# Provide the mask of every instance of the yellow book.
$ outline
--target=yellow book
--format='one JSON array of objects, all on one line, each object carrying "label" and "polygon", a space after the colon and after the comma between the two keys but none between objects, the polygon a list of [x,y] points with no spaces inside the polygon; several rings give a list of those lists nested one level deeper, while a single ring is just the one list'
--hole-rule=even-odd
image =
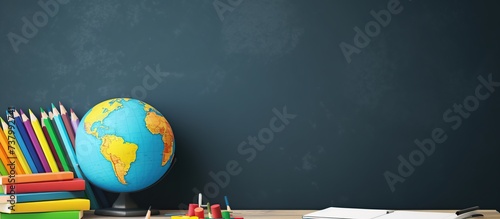
[{"label": "yellow book", "polygon": [[29,111],[30,119],[33,129],[42,149],[43,152],[46,158],[50,168],[52,172],[59,172],[59,170],[56,162],[51,151],[47,141],[42,130],[39,122],[37,118],[30,109]]},{"label": "yellow book", "polygon": [[0,204],[0,212],[12,214],[17,213],[45,212],[61,211],[86,210],[90,210],[90,203],[89,199],[74,198],[76,199],[69,199],[46,201],[31,202],[21,203],[14,203],[16,204],[4,203]]},{"label": "yellow book", "polygon": [[[19,147],[17,140],[12,132],[9,135],[9,129],[7,124],[0,116],[0,120],[3,131],[6,137],[12,141],[12,146],[15,148],[13,149],[18,160],[25,174],[32,174],[31,168],[30,168],[28,163],[22,151]],[[1,132],[0,134],[0,138],[2,138],[1,136]]]},{"label": "yellow book", "polygon": [[[19,151],[17,143],[14,148],[9,148],[9,145],[8,140],[4,132],[9,130],[2,130],[2,128],[0,128],[0,144],[2,145],[3,149],[9,160],[13,160],[16,164],[22,162],[20,162],[18,156],[17,158],[17,154]],[[14,166],[16,165],[12,166],[15,168],[16,174],[24,174],[25,172],[22,165],[20,166]],[[6,124],[4,120],[0,117],[0,120],[2,124]],[[11,166],[7,166],[5,167],[9,172],[10,167]],[[9,154],[12,150],[15,154]],[[10,145],[13,146],[15,145]]]}]

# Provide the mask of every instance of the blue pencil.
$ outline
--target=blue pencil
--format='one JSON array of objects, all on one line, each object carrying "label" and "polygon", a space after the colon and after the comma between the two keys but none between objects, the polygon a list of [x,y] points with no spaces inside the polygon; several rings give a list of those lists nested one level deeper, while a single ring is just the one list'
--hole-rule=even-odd
[{"label": "blue pencil", "polygon": [[44,173],[45,171],[39,159],[34,147],[31,142],[30,137],[29,137],[19,113],[18,113],[16,109],[13,113],[14,115],[14,120],[17,128],[28,151],[27,155],[28,154],[29,154],[35,166],[35,168],[31,168],[33,173]]},{"label": "blue pencil", "polygon": [[99,209],[99,204],[90,185],[88,181],[81,171],[79,167],[77,162],[76,155],[67,132],[66,132],[64,124],[57,108],[52,104],[52,109],[53,119],[56,124],[57,129],[58,129],[61,135],[62,141],[63,144],[69,159],[72,164],[75,173],[78,178],[85,180],[85,192],[89,201],[90,199],[91,209]]},{"label": "blue pencil", "polygon": [[7,118],[9,125],[13,126],[11,128],[14,133],[14,137],[15,137],[20,148],[33,174],[34,173],[38,173],[38,171],[34,162],[32,158],[31,157],[30,153],[23,140],[20,133],[17,129],[15,120],[13,116],[6,110]]},{"label": "blue pencil", "polygon": [[231,210],[228,200],[227,196],[224,196],[225,201],[226,205],[226,207],[227,211],[231,211]]}]

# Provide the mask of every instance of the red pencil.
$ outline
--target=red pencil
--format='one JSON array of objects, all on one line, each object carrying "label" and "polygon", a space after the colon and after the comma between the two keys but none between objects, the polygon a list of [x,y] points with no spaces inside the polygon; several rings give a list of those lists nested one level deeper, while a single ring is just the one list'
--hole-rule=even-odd
[{"label": "red pencil", "polygon": [[71,123],[67,112],[65,108],[60,101],[59,103],[61,114],[60,114],[64,124],[66,130],[68,134],[73,147],[75,146],[75,133],[71,125]]}]

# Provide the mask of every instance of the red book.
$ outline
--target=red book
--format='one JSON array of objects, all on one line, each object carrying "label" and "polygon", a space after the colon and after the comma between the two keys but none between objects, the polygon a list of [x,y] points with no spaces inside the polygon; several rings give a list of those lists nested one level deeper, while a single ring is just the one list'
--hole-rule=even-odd
[{"label": "red book", "polygon": [[81,191],[85,190],[85,180],[76,178],[71,180],[53,181],[42,182],[28,183],[24,183],[8,185],[2,185],[3,189],[3,194],[24,193],[45,192],[68,191]]}]

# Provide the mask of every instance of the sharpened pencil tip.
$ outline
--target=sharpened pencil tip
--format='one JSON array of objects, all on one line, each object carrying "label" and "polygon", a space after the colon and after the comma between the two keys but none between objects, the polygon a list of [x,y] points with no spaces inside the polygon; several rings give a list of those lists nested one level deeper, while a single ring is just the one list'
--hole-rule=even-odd
[{"label": "sharpened pencil tip", "polygon": [[40,108],[40,112],[43,113],[45,112],[41,106]]},{"label": "sharpened pencil tip", "polygon": [[55,105],[52,103],[51,102],[51,107],[54,108],[55,108]]}]

